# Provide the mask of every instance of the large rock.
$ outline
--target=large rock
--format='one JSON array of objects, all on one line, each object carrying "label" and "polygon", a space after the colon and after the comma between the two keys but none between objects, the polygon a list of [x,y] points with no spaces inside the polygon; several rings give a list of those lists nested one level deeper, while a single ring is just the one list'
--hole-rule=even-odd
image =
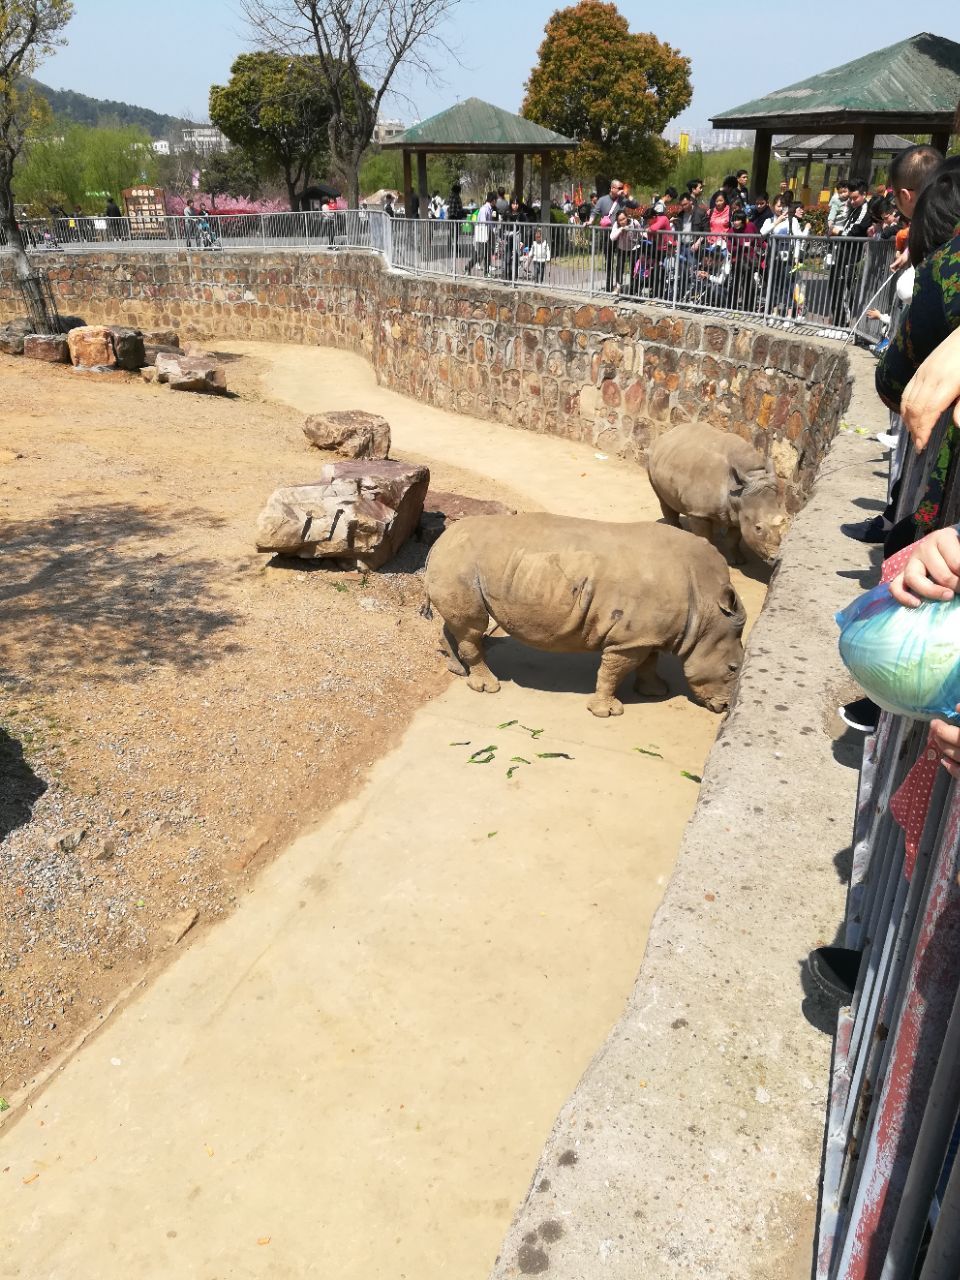
[{"label": "large rock", "polygon": [[117,362],[110,329],[105,326],[84,326],[71,329],[67,336],[71,360],[75,366],[84,368],[99,367],[114,368]]},{"label": "large rock", "polygon": [[157,330],[142,330],[142,336],[145,344],[162,348],[179,349],[180,345],[178,333],[171,329],[159,329]]},{"label": "large rock", "polygon": [[385,459],[389,456],[391,437],[389,424],[383,417],[362,411],[332,411],[309,416],[304,422],[303,431],[312,444],[321,449],[333,451],[349,458],[362,458]]},{"label": "large rock", "polygon": [[64,334],[49,335],[43,334],[29,334],[23,340],[23,354],[27,357],[53,363],[70,363],[70,353],[67,338]]},{"label": "large rock", "polygon": [[277,488],[258,518],[257,549],[307,559],[344,560],[363,568],[376,568],[390,560],[417,527],[429,482],[429,469],[398,461],[374,461],[330,463],[321,469],[320,483]]},{"label": "large rock", "polygon": [[159,354],[163,354],[182,355],[183,353],[178,347],[166,344],[157,344],[151,343],[144,341],[144,362],[146,366],[151,366],[155,365],[156,359]]},{"label": "large rock", "polygon": [[210,356],[191,356],[179,354],[158,353],[155,360],[156,380],[161,383],[168,383],[172,390],[190,391],[209,394],[226,394],[227,387],[225,370]]},{"label": "large rock", "polygon": [[0,329],[0,352],[13,355],[23,355],[25,335],[11,326],[5,326]]},{"label": "large rock", "polygon": [[140,331],[134,328],[115,326],[111,326],[110,331],[115,353],[117,367],[130,371],[138,371],[146,362],[143,337]]}]

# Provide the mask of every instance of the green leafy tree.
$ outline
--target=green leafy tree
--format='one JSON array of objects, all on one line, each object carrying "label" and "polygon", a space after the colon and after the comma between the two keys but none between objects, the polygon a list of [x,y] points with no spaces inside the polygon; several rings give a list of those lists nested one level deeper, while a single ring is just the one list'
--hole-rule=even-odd
[{"label": "green leafy tree", "polygon": [[71,210],[78,206],[88,213],[99,211],[109,195],[120,202],[123,189],[137,184],[155,181],[156,161],[149,135],[141,129],[132,127],[96,128],[80,125],[62,126],[55,121],[39,137],[27,142],[14,184],[17,201],[43,213],[54,203]]},{"label": "green leafy tree", "polygon": [[28,135],[49,116],[49,110],[25,82],[45,56],[62,41],[62,34],[73,13],[72,0],[0,0],[0,230],[13,255],[16,271],[23,279],[30,276],[30,266],[15,217],[13,189],[14,170]]},{"label": "green leafy tree", "polygon": [[227,138],[263,166],[283,174],[291,209],[297,208],[300,194],[310,183],[311,177],[326,163],[331,105],[316,58],[269,52],[242,53],[232,64],[229,84],[210,88],[209,117]]},{"label": "green leafy tree", "polygon": [[201,170],[201,188],[209,193],[215,205],[217,196],[224,195],[239,198],[253,199],[260,193],[263,177],[260,165],[256,156],[250,154],[245,148],[234,147],[227,151],[213,154],[204,163]]},{"label": "green leafy tree", "polygon": [[529,119],[580,141],[575,163],[585,172],[595,173],[598,185],[615,176],[631,182],[658,183],[671,170],[674,151],[660,135],[670,120],[691,103],[690,60],[649,33],[630,33],[628,21],[613,4],[598,0],[581,0],[575,5],[555,12],[547,23],[536,66],[530,74],[521,113]]}]

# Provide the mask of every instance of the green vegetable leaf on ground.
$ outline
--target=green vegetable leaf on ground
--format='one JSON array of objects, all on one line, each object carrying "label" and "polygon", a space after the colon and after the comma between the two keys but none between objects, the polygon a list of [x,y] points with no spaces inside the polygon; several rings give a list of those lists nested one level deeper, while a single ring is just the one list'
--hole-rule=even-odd
[{"label": "green vegetable leaf on ground", "polygon": [[530,764],[531,762],[524,758],[517,756],[511,758],[511,763],[515,763]]},{"label": "green vegetable leaf on ground", "polygon": [[471,755],[468,762],[471,763],[483,764],[490,763],[493,759],[497,750],[497,745],[490,745],[475,752]]},{"label": "green vegetable leaf on ground", "polygon": [[458,747],[463,746],[470,745],[470,741],[468,739],[467,741],[457,742],[451,742],[449,745],[452,747]]},{"label": "green vegetable leaf on ground", "polygon": [[538,753],[537,758],[540,759],[564,759],[571,760],[575,758],[566,753],[560,752],[548,752],[546,753]]},{"label": "green vegetable leaf on ground", "polygon": [[502,723],[497,726],[498,729],[504,729],[512,726],[518,723],[516,720],[511,720]]},{"label": "green vegetable leaf on ground", "polygon": [[681,776],[700,784],[702,781],[702,776],[694,774],[685,770],[681,770]]},{"label": "green vegetable leaf on ground", "polygon": [[634,747],[634,751],[647,756],[660,759],[664,759],[662,755],[659,751],[638,747]]}]

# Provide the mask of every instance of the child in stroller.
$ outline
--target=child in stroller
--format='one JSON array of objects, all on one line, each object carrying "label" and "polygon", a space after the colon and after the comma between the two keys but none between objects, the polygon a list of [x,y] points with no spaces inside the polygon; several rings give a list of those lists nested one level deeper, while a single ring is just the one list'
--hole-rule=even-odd
[{"label": "child in stroller", "polygon": [[196,222],[196,231],[197,241],[201,249],[222,250],[223,247],[216,229],[210,220],[210,216],[205,207],[201,207]]}]

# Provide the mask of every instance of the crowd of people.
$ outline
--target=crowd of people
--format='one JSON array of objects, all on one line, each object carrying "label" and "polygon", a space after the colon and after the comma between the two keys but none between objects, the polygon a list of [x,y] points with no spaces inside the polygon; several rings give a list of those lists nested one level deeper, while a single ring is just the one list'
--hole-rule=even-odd
[{"label": "crowd of people", "polygon": [[[569,227],[589,228],[590,245],[603,257],[603,288],[625,299],[665,299],[746,312],[761,311],[788,324],[805,317],[810,288],[817,288],[816,312],[835,328],[851,326],[862,303],[883,280],[889,264],[878,256],[877,280],[865,278],[864,257],[869,240],[889,241],[906,235],[906,223],[889,187],[873,193],[863,179],[838,180],[815,249],[809,242],[814,235],[812,218],[785,179],[771,202],[768,191],[750,192],[747,171],[731,174],[707,199],[702,179],[691,179],[682,192],[670,187],[639,200],[619,178],[610,182],[609,191],[578,200],[566,193],[556,211]],[[501,187],[490,191],[479,205],[465,210],[460,184],[455,184],[446,200],[436,191],[427,203],[427,221],[461,223],[460,242],[473,241],[465,270],[512,279],[525,275],[542,280],[547,263],[562,256],[578,243],[564,226],[543,222],[539,205]],[[409,192],[402,208],[389,197],[383,209],[390,216],[420,217],[420,200]],[[814,273],[803,268],[815,250],[819,269]],[[534,226],[544,226],[537,241]]]},{"label": "crowd of people", "polygon": [[[841,526],[849,537],[882,546],[885,562],[900,554],[904,568],[888,564],[884,577],[896,602],[911,609],[928,600],[949,601],[960,589],[960,526],[946,523],[945,503],[955,497],[960,473],[960,157],[945,158],[931,146],[917,145],[900,152],[891,166],[891,197],[897,216],[884,207],[885,225],[905,225],[897,231],[898,251],[893,266],[898,281],[892,312],[882,317],[889,337],[877,350],[876,391],[890,412],[890,431],[879,438],[892,451],[887,509],[870,520]],[[845,1004],[853,994],[862,960],[861,952],[840,947],[820,947],[809,955],[809,971],[820,988]],[[935,718],[926,748],[953,777],[960,777],[960,705],[954,723]],[[840,715],[851,728],[870,734],[877,729],[881,709],[867,696],[840,707]],[[904,465],[911,448],[917,456],[917,466],[905,473]]]}]

